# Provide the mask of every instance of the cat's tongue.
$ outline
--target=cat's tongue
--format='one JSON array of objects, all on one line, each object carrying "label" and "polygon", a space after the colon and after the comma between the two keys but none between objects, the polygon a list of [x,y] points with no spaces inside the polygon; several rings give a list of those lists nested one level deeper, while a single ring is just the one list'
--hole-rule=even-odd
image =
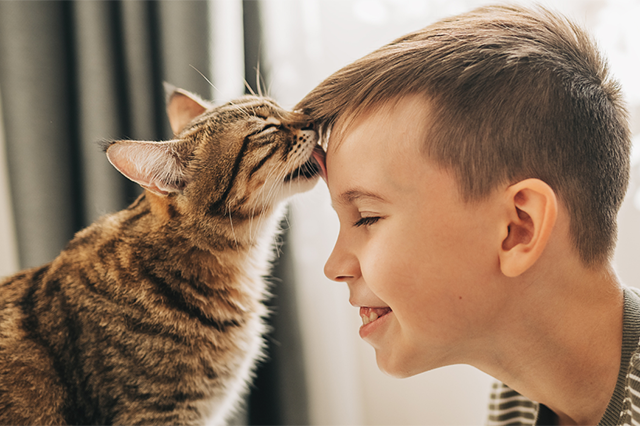
[{"label": "cat's tongue", "polygon": [[316,145],[313,151],[312,155],[320,167],[320,174],[324,181],[327,182],[327,173],[325,159],[326,161],[326,153],[320,145]]}]

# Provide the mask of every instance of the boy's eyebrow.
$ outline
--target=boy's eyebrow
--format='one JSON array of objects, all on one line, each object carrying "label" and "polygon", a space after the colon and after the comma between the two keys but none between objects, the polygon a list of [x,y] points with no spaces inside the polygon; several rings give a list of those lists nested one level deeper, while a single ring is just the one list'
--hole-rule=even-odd
[{"label": "boy's eyebrow", "polygon": [[372,192],[360,189],[351,189],[340,194],[337,200],[338,203],[343,204],[350,204],[357,200],[364,199],[371,199],[376,201],[389,202],[379,195]]}]

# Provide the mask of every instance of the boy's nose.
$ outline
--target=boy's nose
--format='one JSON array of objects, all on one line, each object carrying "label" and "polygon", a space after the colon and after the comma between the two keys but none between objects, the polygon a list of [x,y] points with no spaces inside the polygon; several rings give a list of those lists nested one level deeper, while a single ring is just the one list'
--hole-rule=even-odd
[{"label": "boy's nose", "polygon": [[339,282],[347,282],[357,277],[360,273],[359,264],[356,257],[351,254],[342,251],[338,244],[336,244],[324,267],[324,273],[331,280]]}]

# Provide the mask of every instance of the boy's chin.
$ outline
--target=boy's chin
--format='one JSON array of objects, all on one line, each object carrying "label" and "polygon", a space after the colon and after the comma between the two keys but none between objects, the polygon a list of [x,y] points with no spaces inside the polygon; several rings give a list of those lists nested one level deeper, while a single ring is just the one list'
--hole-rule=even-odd
[{"label": "boy's chin", "polygon": [[395,378],[407,378],[432,369],[433,368],[425,368],[425,366],[420,366],[412,360],[402,357],[394,356],[394,354],[384,353],[387,352],[376,349],[376,361],[379,369],[384,373]]}]

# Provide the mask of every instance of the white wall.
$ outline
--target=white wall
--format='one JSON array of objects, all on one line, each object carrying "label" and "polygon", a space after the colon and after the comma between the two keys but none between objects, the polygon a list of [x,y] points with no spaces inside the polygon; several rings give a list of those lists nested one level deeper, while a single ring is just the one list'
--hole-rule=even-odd
[{"label": "white wall", "polygon": [[[293,202],[293,245],[298,263],[299,298],[312,402],[311,422],[323,425],[383,424],[462,425],[483,423],[490,380],[488,376],[468,366],[452,366],[403,380],[387,377],[376,368],[373,349],[358,338],[359,319],[357,310],[349,305],[347,286],[331,282],[323,276],[322,269],[338,233],[338,222],[330,206],[327,188],[322,183],[311,192],[295,198]],[[322,80],[341,67],[398,36],[424,26],[444,16],[465,11],[489,1],[475,0],[267,0],[264,14],[268,36],[265,47],[272,61],[270,94],[289,108]],[[590,28],[610,61],[613,72],[621,81],[629,101],[636,146],[640,145],[640,80],[637,75],[640,64],[640,0],[557,0],[546,4]],[[640,286],[640,266],[636,263],[640,252],[640,148],[635,152],[632,180],[627,198],[620,214],[619,243],[615,262],[622,280],[629,285]]]}]

